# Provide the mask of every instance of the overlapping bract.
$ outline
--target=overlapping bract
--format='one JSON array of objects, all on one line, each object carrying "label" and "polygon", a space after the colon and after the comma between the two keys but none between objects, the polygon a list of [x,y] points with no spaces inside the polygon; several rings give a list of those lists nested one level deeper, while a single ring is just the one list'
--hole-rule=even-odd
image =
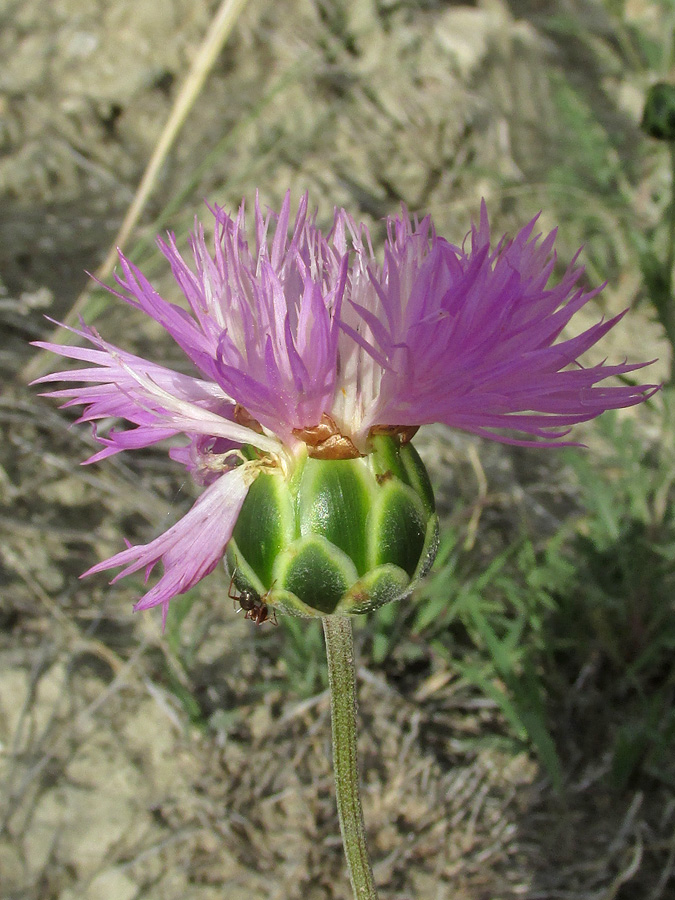
[{"label": "overlapping bract", "polygon": [[583,269],[572,264],[555,286],[549,286],[555,262],[552,252],[555,235],[537,236],[534,219],[513,238],[492,246],[486,208],[461,247],[437,236],[429,218],[412,221],[406,210],[388,221],[383,263],[378,263],[367,228],[356,223],[344,210],[336,210],[332,229],[325,237],[307,212],[307,196],[302,198],[290,233],[290,197],[287,193],[279,214],[263,214],[256,199],[254,249],[247,244],[243,205],[234,219],[216,206],[214,250],[209,250],[201,224],[191,237],[192,267],[180,255],[173,237],[159,243],[187,304],[162,299],[138,268],[120,254],[117,296],[159,321],[194,364],[199,377],[183,375],[119,349],[85,326],[77,333],[93,346],[86,348],[37,343],[44,348],[90,365],[40,378],[84,384],[50,392],[70,405],[84,405],[81,421],[124,419],[133,427],[94,434],[103,447],[89,462],[184,434],[189,442],[170,451],[207,489],[188,514],[168,532],[145,546],[131,546],[89,571],[124,565],[123,575],[163,562],[164,574],[136,608],[162,604],[165,615],[169,600],[193,586],[218,564],[257,469],[232,453],[243,444],[253,445],[267,459],[289,466],[300,446],[300,433],[328,416],[361,453],[367,453],[369,434],[374,426],[416,426],[436,421],[506,443],[559,445],[572,424],[590,419],[607,409],[640,403],[656,388],[649,385],[597,386],[608,376],[629,374],[645,363],[584,366],[577,359],[622,318],[602,321],[575,337],[558,340],[575,313],[599,292],[580,287]]}]

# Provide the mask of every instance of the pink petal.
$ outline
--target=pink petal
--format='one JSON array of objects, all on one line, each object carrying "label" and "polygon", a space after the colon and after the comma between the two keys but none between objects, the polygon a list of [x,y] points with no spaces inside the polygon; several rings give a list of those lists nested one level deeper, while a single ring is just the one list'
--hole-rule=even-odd
[{"label": "pink petal", "polygon": [[91,567],[82,577],[124,565],[123,569],[112,582],[145,568],[147,578],[158,561],[163,564],[164,571],[158,582],[135,604],[136,611],[162,604],[164,622],[170,600],[194,587],[200,580],[213,571],[223,557],[253,477],[251,470],[245,464],[224,473],[202,493],[188,513],[166,532],[148,544],[131,546],[110,558]]}]

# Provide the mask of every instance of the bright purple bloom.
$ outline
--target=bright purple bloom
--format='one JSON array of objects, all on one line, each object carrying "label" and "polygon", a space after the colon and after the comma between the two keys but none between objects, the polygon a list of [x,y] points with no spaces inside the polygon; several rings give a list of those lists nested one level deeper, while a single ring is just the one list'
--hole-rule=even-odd
[{"label": "bright purple bloom", "polygon": [[[94,435],[103,448],[87,462],[184,434],[188,442],[169,451],[207,488],[184,518],[148,545],[132,546],[90,569],[89,573],[124,565],[118,578],[144,568],[147,576],[160,560],[165,573],[135,607],[141,610],[161,603],[166,616],[169,600],[193,586],[219,564],[251,483],[263,468],[278,467],[289,473],[298,452],[334,459],[368,453],[370,431],[385,427],[407,433],[422,424],[439,422],[509,444],[560,446],[571,425],[594,418],[606,409],[637,405],[657,389],[654,385],[597,386],[609,376],[629,374],[646,363],[583,367],[577,359],[619,321],[623,314],[597,324],[575,337],[556,342],[575,313],[601,291],[581,288],[582,268],[572,263],[556,286],[548,287],[554,266],[554,232],[545,237],[535,233],[535,218],[514,237],[491,246],[486,206],[464,245],[458,247],[437,236],[429,219],[411,220],[406,210],[388,221],[383,264],[376,261],[367,227],[358,224],[343,210],[336,210],[332,230],[324,237],[307,211],[307,196],[302,198],[289,238],[290,198],[288,193],[278,216],[255,207],[255,248],[248,248],[243,203],[235,219],[216,206],[214,250],[209,251],[201,224],[191,238],[194,266],[184,261],[172,237],[158,243],[187,302],[187,308],[161,298],[137,267],[120,254],[117,296],[156,319],[189,357],[199,374],[189,377],[122,351],[85,326],[77,333],[93,346],[89,349],[38,342],[37,346],[92,365],[47,376],[39,380],[85,383],[47,394],[86,408],[79,421],[125,418],[133,427]],[[258,459],[244,459],[239,449],[244,444],[258,449]]]}]

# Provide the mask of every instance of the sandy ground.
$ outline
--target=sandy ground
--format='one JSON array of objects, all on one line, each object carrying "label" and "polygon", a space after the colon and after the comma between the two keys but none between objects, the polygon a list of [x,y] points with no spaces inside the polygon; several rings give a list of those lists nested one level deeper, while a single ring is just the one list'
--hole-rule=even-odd
[{"label": "sandy ground", "polygon": [[[32,353],[26,342],[48,332],[43,314],[62,317],[108,248],[216,4],[199,0],[25,0],[0,2],[0,313],[1,331],[0,462],[0,895],[8,900],[209,900],[216,897],[321,900],[349,897],[332,791],[328,699],[319,686],[308,698],[291,689],[282,629],[256,628],[234,616],[223,572],[202,583],[175,642],[162,635],[158,614],[132,615],[135,585],[77,578],[82,571],[123,544],[155,535],[188,506],[194,490],[160,450],[81,469],[77,463],[91,452],[91,436],[15,377]],[[430,211],[440,232],[460,241],[484,195],[500,231],[512,229],[542,208],[544,228],[562,219],[560,254],[569,257],[579,244],[577,205],[596,201],[551,193],[545,176],[576,140],[558,119],[544,68],[577,81],[603,126],[619,136],[617,157],[635,183],[635,209],[649,222],[665,175],[657,165],[639,180],[639,79],[624,76],[613,23],[599,2],[566,6],[585,36],[559,34],[547,27],[562,5],[489,2],[469,7],[438,2],[287,2],[249,4],[164,170],[139,236],[151,234],[158,216],[182,233],[205,197],[232,208],[259,186],[263,200],[275,206],[289,186],[296,197],[307,188],[323,222],[338,203],[374,225],[403,199],[413,210]],[[508,731],[493,704],[445,670],[398,661],[379,669],[362,656],[359,676],[365,813],[382,900],[480,900],[667,897],[674,856],[675,801],[662,783],[640,784],[616,795],[603,784],[606,761],[571,749],[565,801],[557,799],[533,756],[502,739]],[[436,430],[421,440],[446,518],[458,496],[474,502],[478,491],[469,458],[478,449],[492,489],[501,494],[501,526],[514,534],[524,519],[550,532],[560,520],[531,488],[560,481],[554,464]],[[590,234],[590,270],[605,263],[613,277],[602,307],[613,312],[638,298],[634,253],[617,226],[614,241]],[[178,365],[177,351],[149,324],[116,305],[101,316],[100,329],[134,351]],[[638,311],[639,345],[662,358],[668,354],[648,313]],[[616,336],[613,354],[636,353],[635,331]],[[155,256],[144,250],[146,265],[168,292],[173,290]],[[163,216],[168,200],[183,193],[179,214]],[[633,15],[649,24],[650,5],[633,4]]]}]

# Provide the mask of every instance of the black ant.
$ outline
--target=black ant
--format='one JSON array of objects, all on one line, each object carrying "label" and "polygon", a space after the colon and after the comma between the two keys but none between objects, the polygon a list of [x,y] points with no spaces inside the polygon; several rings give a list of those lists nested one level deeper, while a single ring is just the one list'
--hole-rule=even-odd
[{"label": "black ant", "polygon": [[[238,593],[232,593],[237,569],[235,568],[232,575],[228,592],[228,596],[233,600],[233,604],[236,611],[244,610],[246,619],[252,620],[255,624],[260,625],[268,621],[276,627],[278,624],[275,610],[271,610],[271,615],[268,607],[264,600],[269,595],[271,588],[261,597],[255,592],[249,588],[245,588]],[[237,610],[236,603],[240,604]]]}]

